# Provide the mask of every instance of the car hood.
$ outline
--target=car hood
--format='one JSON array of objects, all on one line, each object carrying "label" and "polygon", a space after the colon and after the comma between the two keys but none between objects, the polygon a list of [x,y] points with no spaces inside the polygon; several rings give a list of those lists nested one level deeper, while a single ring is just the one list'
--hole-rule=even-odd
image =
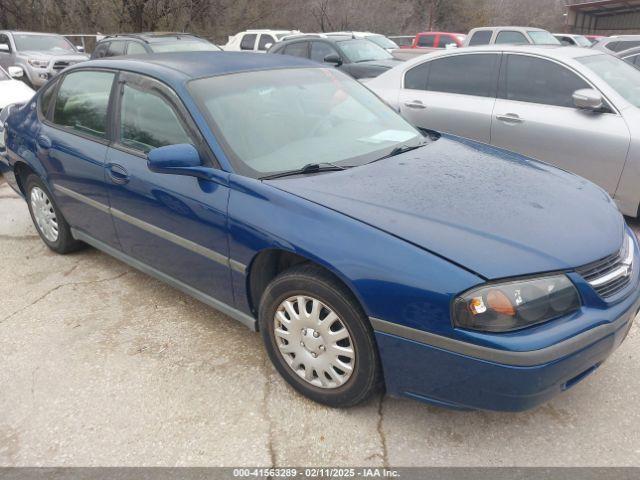
[{"label": "car hood", "polygon": [[17,103],[24,103],[31,99],[35,92],[23,82],[14,80],[5,80],[0,82],[0,110],[10,104]]},{"label": "car hood", "polygon": [[31,51],[24,50],[17,53],[21,56],[24,57],[43,59],[63,58],[66,60],[75,61],[79,62],[88,60],[89,56],[85,54],[74,52],[63,52],[65,51],[55,52]]},{"label": "car hood", "polygon": [[624,221],[612,200],[603,190],[585,179],[528,158],[471,141],[443,137],[426,147],[364,166],[337,172],[269,180],[270,185],[354,218],[447,259],[488,279],[494,279],[575,268],[605,257],[618,250],[622,245]]}]

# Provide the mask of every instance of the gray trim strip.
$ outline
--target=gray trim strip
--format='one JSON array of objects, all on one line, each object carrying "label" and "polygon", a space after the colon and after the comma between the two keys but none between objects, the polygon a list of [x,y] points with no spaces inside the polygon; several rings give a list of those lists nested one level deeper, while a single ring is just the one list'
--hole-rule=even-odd
[{"label": "gray trim strip", "polygon": [[250,316],[168,275],[144,263],[139,261],[108,245],[94,238],[79,230],[71,228],[71,231],[74,238],[85,242],[99,250],[129,265],[134,268],[158,279],[208,305],[228,316],[240,322],[253,331],[257,331],[257,320]]},{"label": "gray trim strip", "polygon": [[54,189],[77,200],[112,216],[171,242],[184,248],[230,268],[242,274],[246,274],[246,266],[215,251],[202,246],[190,240],[184,238],[118,210],[101,203],[67,188],[58,185],[54,185]]},{"label": "gray trim strip", "polygon": [[232,259],[229,259],[229,265],[231,269],[240,273],[244,275],[246,272],[247,266],[243,264],[242,263]]},{"label": "gray trim strip", "polygon": [[60,192],[83,203],[87,204],[103,212],[108,214],[110,209],[107,205],[96,201],[92,199],[67,188],[56,184],[52,187],[57,191]]},{"label": "gray trim strip", "polygon": [[551,362],[576,352],[594,343],[615,332],[629,321],[629,314],[639,306],[636,304],[616,320],[609,324],[599,326],[575,336],[563,342],[539,350],[518,352],[499,350],[457,340],[370,317],[371,324],[376,332],[384,333],[407,339],[459,354],[496,363],[514,366],[535,366]]},{"label": "gray trim strip", "polygon": [[110,210],[113,217],[117,218],[148,232],[165,239],[184,248],[208,258],[218,263],[229,266],[228,257],[170,232],[136,218],[116,209],[112,208]]}]

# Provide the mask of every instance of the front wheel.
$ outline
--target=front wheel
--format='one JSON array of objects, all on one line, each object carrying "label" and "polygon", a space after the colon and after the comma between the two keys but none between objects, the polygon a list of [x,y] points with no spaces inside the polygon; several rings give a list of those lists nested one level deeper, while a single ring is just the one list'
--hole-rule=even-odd
[{"label": "front wheel", "polygon": [[271,360],[276,368],[286,381],[302,394],[317,402],[333,407],[348,407],[362,402],[375,392],[380,383],[380,369],[377,351],[372,332],[364,313],[352,294],[335,278],[318,267],[306,264],[291,268],[274,279],[264,292],[260,305],[259,321],[262,337]]},{"label": "front wheel", "polygon": [[31,217],[40,237],[49,248],[59,253],[64,254],[77,250],[84,245],[72,237],[70,228],[59,209],[54,202],[49,191],[41,180],[34,174],[28,176],[25,183],[26,189],[26,197]]}]

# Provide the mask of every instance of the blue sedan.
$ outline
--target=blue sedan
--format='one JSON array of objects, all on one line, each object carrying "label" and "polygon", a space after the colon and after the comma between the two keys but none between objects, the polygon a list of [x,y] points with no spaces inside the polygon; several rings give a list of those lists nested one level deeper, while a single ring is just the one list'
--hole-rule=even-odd
[{"label": "blue sedan", "polygon": [[479,143],[414,128],[359,83],[332,69],[288,56],[198,52],[85,62],[66,70],[23,106],[10,106],[2,143],[6,145],[0,168],[13,188],[25,197],[38,234],[52,250],[64,254],[88,244],[166,282],[261,333],[272,363],[292,387],[314,400],[335,407],[353,406],[385,387],[388,392],[451,408],[518,410],[530,408],[573,386],[594,371],[623,341],[640,307],[638,244],[609,195],[590,182],[547,165]]}]

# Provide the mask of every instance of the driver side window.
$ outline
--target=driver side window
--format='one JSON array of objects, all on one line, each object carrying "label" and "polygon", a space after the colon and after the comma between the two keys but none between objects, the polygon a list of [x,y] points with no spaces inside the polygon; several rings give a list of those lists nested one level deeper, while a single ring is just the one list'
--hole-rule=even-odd
[{"label": "driver side window", "polygon": [[125,83],[123,87],[120,114],[120,144],[126,147],[146,153],[154,148],[176,144],[193,143],[173,107],[160,95],[156,92],[139,88],[136,84]]}]

